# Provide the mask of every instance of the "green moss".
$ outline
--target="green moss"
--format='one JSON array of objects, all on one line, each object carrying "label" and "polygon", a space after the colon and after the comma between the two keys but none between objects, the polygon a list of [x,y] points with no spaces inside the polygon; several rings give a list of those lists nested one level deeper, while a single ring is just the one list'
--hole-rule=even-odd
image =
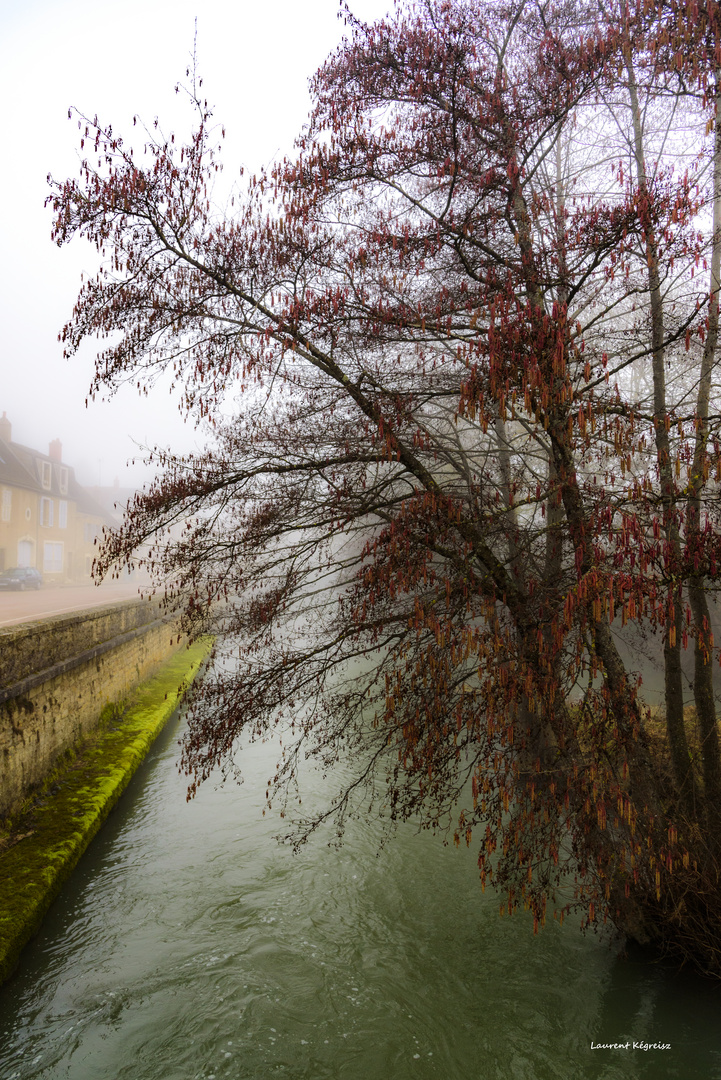
[{"label": "green moss", "polygon": [[147,753],[149,748],[175,709],[185,687],[194,679],[213,642],[206,639],[176,654],[153,678],[139,687],[130,700],[103,709],[103,722],[97,736],[87,741],[79,754],[53,777],[53,783],[15,825],[15,842],[0,854],[0,981],[4,981],[13,969],[25,944],[37,931],[46,912]]}]

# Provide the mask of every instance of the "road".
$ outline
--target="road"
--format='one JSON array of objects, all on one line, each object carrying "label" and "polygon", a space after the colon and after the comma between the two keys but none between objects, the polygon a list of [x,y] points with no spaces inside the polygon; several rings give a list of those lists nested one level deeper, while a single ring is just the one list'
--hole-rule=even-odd
[{"label": "road", "polygon": [[138,596],[138,583],[112,582],[98,587],[91,585],[65,586],[43,586],[39,591],[4,591],[0,592],[0,626],[7,626],[116,602]]}]

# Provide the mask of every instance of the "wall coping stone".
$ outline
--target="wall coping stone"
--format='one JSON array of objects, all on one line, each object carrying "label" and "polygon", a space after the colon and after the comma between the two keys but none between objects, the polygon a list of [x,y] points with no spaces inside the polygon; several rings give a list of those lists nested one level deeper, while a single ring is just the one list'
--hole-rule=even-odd
[{"label": "wall coping stone", "polygon": [[56,665],[114,639],[131,630],[157,622],[158,618],[174,618],[172,614],[161,616],[161,603],[157,600],[133,598],[127,600],[53,616],[0,629],[0,687],[6,688],[14,686],[29,677],[52,668]]}]

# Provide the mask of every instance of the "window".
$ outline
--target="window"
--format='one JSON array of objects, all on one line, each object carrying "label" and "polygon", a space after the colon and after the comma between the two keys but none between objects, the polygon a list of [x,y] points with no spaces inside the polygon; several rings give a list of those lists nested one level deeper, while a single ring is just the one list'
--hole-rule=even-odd
[{"label": "window", "polygon": [[52,526],[54,517],[53,506],[53,500],[49,498],[45,497],[41,498],[40,519],[41,526]]},{"label": "window", "polygon": [[100,535],[101,528],[99,524],[95,523],[85,523],[84,528],[84,543],[93,543],[96,538]]},{"label": "window", "polygon": [[2,499],[0,515],[3,522],[9,522],[11,519],[12,493],[10,489],[4,488],[2,492]]},{"label": "window", "polygon": [[68,506],[67,501],[59,501],[59,528],[63,529],[67,528],[67,510]]},{"label": "window", "polygon": [[44,572],[49,573],[61,573],[63,568],[63,542],[44,542],[43,567]]},{"label": "window", "polygon": [[17,552],[17,566],[21,568],[33,566],[35,563],[33,541],[29,539],[22,539],[18,541]]},{"label": "window", "polygon": [[52,478],[52,467],[50,462],[44,461],[41,463],[42,469],[42,485],[45,490],[50,490]]},{"label": "window", "polygon": [[67,467],[60,467],[60,494],[67,494],[68,488],[68,471]]}]

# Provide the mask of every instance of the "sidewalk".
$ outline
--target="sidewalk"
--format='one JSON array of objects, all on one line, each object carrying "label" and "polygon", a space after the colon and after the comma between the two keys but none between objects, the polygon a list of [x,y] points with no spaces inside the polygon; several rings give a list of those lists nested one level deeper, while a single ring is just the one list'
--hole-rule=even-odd
[{"label": "sidewalk", "polygon": [[38,591],[0,591],[0,626],[7,626],[41,619],[82,609],[139,597],[141,589],[147,596],[147,586],[143,587],[136,582],[111,582],[100,586],[88,585],[59,585],[44,586]]}]

